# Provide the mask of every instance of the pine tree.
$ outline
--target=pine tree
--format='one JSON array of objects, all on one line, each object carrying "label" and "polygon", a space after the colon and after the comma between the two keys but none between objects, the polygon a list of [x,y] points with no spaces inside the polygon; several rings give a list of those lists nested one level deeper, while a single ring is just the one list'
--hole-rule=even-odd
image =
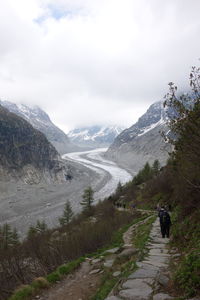
[{"label": "pine tree", "polygon": [[152,167],[153,169],[154,174],[157,175],[159,173],[160,169],[160,164],[159,160],[155,160]]},{"label": "pine tree", "polygon": [[39,233],[44,233],[47,229],[47,223],[46,225],[45,221],[40,221],[38,220],[35,229],[36,227],[36,231]]},{"label": "pine tree", "polygon": [[117,193],[121,193],[123,188],[122,189],[122,185],[120,181],[119,180],[116,191]]},{"label": "pine tree", "polygon": [[83,194],[82,196],[83,200],[80,204],[84,207],[85,210],[91,210],[92,206],[92,204],[94,201],[94,200],[93,196],[94,192],[91,187],[89,187],[85,189]]},{"label": "pine tree", "polygon": [[5,223],[1,229],[1,240],[2,238],[1,244],[1,248],[6,249],[10,246],[12,246],[12,239],[13,233],[10,225],[6,223],[6,225]]},{"label": "pine tree", "polygon": [[18,245],[20,243],[19,240],[19,236],[16,228],[14,228],[12,234],[11,241],[12,245]]},{"label": "pine tree", "polygon": [[74,214],[72,210],[70,201],[67,201],[65,205],[64,212],[63,211],[63,215],[60,219],[59,217],[59,220],[61,226],[69,224],[69,223],[71,220]]},{"label": "pine tree", "polygon": [[37,235],[37,230],[34,226],[30,226],[28,230],[27,237],[29,239],[30,239],[35,236]]}]

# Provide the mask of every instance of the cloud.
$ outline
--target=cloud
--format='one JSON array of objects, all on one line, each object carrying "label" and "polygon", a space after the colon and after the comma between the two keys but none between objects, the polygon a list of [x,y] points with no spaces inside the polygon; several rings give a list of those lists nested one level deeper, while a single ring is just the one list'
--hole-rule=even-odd
[{"label": "cloud", "polygon": [[191,66],[198,63],[200,52],[200,21],[199,17],[200,5],[199,0],[171,0],[164,2],[157,0],[99,0],[9,0],[1,3],[0,18],[0,97],[13,101],[39,105],[47,111],[55,123],[67,130],[75,126],[99,123],[131,125],[148,107],[152,103],[162,98],[167,90],[167,82],[174,81],[183,88],[187,90],[187,77]]}]

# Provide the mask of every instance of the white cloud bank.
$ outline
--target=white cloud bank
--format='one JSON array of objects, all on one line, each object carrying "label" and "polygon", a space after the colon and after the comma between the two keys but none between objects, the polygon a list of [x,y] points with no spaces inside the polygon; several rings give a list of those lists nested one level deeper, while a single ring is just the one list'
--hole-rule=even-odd
[{"label": "white cloud bank", "polygon": [[147,108],[150,104],[162,98],[166,91],[168,82],[173,81],[179,84],[182,88],[186,88],[188,74],[191,66],[197,64],[200,56],[200,20],[199,16],[200,6],[200,0],[170,0],[166,1],[154,0],[5,0],[0,0],[0,98],[7,99],[16,102],[39,105],[49,113],[54,122],[66,130],[81,125],[90,125],[96,123],[131,125]]}]

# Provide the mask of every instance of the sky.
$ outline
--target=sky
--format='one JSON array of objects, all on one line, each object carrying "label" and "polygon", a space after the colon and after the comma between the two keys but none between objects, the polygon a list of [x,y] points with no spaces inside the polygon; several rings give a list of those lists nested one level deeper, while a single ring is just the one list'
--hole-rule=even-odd
[{"label": "sky", "polygon": [[200,0],[171,0],[165,1],[153,0],[0,0],[0,99],[31,105],[38,105],[48,113],[54,123],[67,132],[75,127],[95,125],[121,125],[127,127],[132,125],[147,109],[151,104],[162,99],[168,90],[168,84],[171,80],[176,83],[180,90],[187,90],[189,73],[192,65],[199,66],[200,50]]}]

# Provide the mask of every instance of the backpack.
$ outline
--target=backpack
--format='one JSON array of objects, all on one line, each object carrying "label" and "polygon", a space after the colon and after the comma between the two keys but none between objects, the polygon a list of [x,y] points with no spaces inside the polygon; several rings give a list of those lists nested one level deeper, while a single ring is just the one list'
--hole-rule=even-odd
[{"label": "backpack", "polygon": [[164,225],[170,224],[170,218],[169,214],[165,211],[161,213],[160,218],[160,223]]}]

